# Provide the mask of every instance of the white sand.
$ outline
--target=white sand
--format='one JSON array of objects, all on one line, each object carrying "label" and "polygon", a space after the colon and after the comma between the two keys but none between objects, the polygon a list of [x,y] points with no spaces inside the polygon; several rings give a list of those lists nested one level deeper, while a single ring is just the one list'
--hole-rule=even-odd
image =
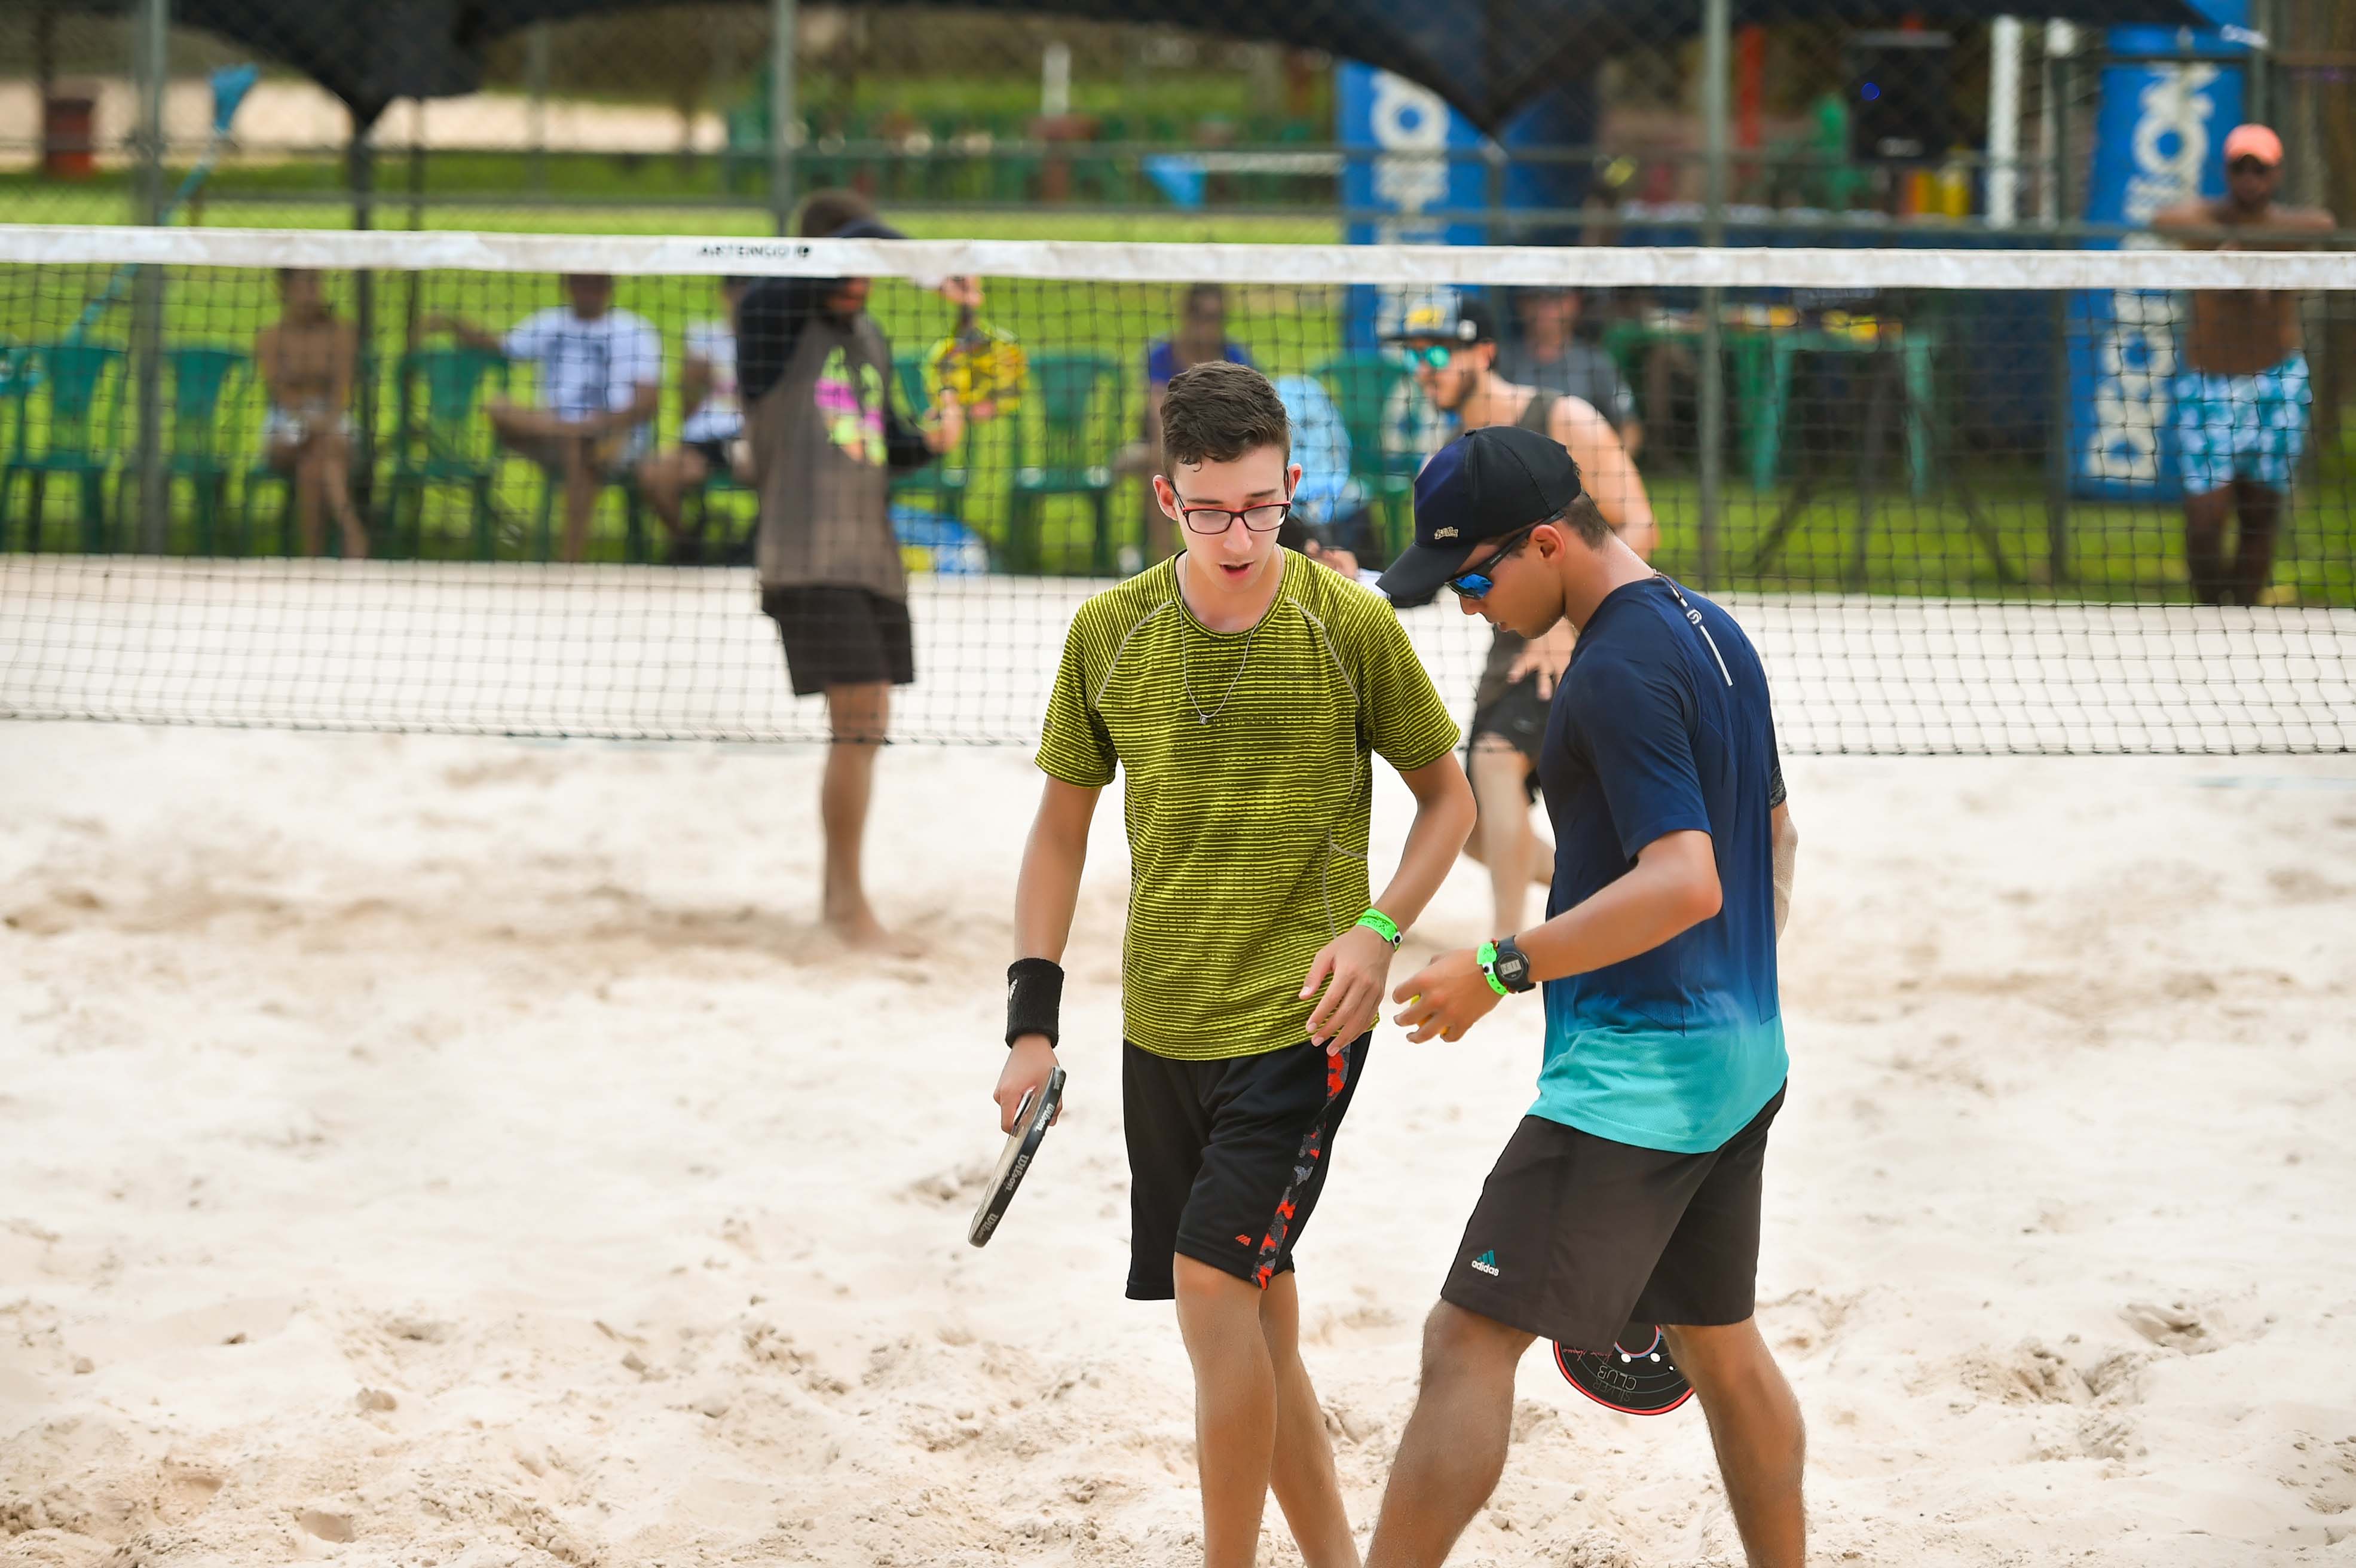
[{"label": "white sand", "polygon": [[[1126,1228],[1111,987],[1124,871],[1108,801],[1070,1007],[1072,1104],[999,1241],[975,1253],[962,1230],[986,1158],[1012,873],[1034,776],[1012,752],[910,749],[888,756],[874,852],[885,914],[934,944],[927,961],[854,967],[810,928],[815,752],[11,725],[0,737],[0,1563],[882,1564],[1184,1563],[1195,1525],[1187,1376],[1168,1307],[1120,1300]],[[2250,758],[2219,761],[1794,760],[1790,771],[1805,847],[1785,976],[1796,1078],[1772,1158],[1761,1310],[1812,1420],[1810,1485],[1820,1561],[1935,1565],[2356,1563],[2356,1221],[2351,1221],[2356,765]],[[1483,1174],[1529,1096],[1537,1009],[1518,1005],[1453,1049],[1380,1045],[1302,1257],[1312,1367],[1329,1403],[1354,1517],[1366,1522],[1413,1392],[1416,1332]],[[1697,1410],[1643,1422],[1586,1405],[1535,1357],[1526,1370],[1510,1473],[1457,1563],[1647,1565],[1740,1561]],[[1417,938],[1455,944],[1482,936],[1482,885],[1456,878]],[[1269,1562],[1297,1562],[1272,1513]]]}]

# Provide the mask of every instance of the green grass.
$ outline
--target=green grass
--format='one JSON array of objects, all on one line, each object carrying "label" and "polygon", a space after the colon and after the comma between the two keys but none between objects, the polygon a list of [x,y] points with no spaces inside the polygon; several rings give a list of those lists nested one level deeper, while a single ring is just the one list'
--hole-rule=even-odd
[{"label": "green grass", "polygon": [[[1142,413],[1144,346],[1169,330],[1177,312],[1178,286],[1001,282],[993,286],[985,315],[1039,354],[1099,355],[1108,368],[1087,416],[1085,451],[1099,460],[1133,436]],[[399,392],[395,371],[412,315],[456,314],[495,328],[562,299],[554,276],[435,272],[375,274],[373,283],[380,429],[395,429]],[[273,274],[262,270],[175,271],[167,283],[166,341],[250,350],[256,332],[276,315]],[[1232,300],[1237,333],[1259,348],[1270,372],[1307,371],[1337,350],[1333,290],[1237,289]],[[71,267],[30,273],[30,286],[0,290],[0,339],[30,344],[60,338],[109,279],[107,269]],[[1002,536],[1020,436],[1035,464],[1045,440],[1035,399],[1020,421],[977,426],[967,458],[974,473],[968,521],[994,539]],[[689,325],[717,315],[720,303],[712,279],[669,276],[624,276],[617,286],[617,306],[646,317],[664,335],[667,362],[676,366]],[[951,331],[955,313],[937,296],[894,279],[879,283],[870,306],[901,353],[925,353]],[[255,451],[262,412],[261,391],[249,377],[220,415],[214,449],[239,455]],[[1050,501],[1045,526],[1052,563],[1073,567],[1086,561],[1089,515],[1079,500]],[[98,447],[125,463],[134,424],[131,393],[118,369],[100,410]],[[49,432],[46,398],[0,400],[0,440],[43,451]],[[527,520],[536,513],[541,479],[530,464],[510,461],[502,466],[494,501],[505,517]],[[430,515],[427,553],[456,553],[467,548],[462,493],[453,492]],[[71,493],[53,486],[44,538],[49,548],[69,548],[82,533]],[[89,335],[93,342],[124,346],[129,325],[127,304],[110,310]],[[358,320],[357,279],[342,273],[329,278],[328,294],[345,319]],[[618,496],[602,518],[596,549],[610,557],[622,551]],[[659,422],[659,440],[672,441],[684,411],[667,396]],[[176,539],[193,543],[193,513],[184,490],[177,504]],[[1143,502],[1131,485],[1116,507],[1119,517],[1135,519]],[[5,543],[22,546],[26,523],[12,519]],[[911,230],[940,232],[949,225],[916,217]],[[1018,233],[1048,226],[1035,218],[1002,226]],[[519,368],[515,389],[528,396],[530,372]],[[487,432],[478,431],[478,456],[489,456]]]},{"label": "green grass", "polygon": [[[766,158],[594,154],[437,153],[424,162],[425,227],[585,231],[769,232]],[[1040,158],[1000,153],[932,158],[858,158],[811,151],[798,165],[799,188],[855,183],[896,214],[933,208],[1033,208],[1038,221],[1072,223],[1044,200],[1047,178]],[[344,165],[334,157],[223,167],[174,219],[209,226],[343,227],[352,209]],[[112,170],[79,183],[47,180],[33,171],[0,172],[0,221],[128,223],[138,208],[130,174]],[[1066,161],[1066,199],[1076,205],[1135,209],[1112,221],[1127,224],[1176,221],[1195,231],[1206,221],[1171,207],[1134,157],[1074,152]],[[1294,176],[1226,176],[1221,205],[1295,205],[1323,197]],[[392,149],[376,164],[376,227],[409,227],[409,165],[404,154]],[[1336,223],[1313,219],[1283,226],[1277,232],[1336,233]],[[1206,220],[1243,226],[1237,238],[1252,238],[1256,219]],[[170,170],[167,181],[177,190],[183,170]],[[989,221],[979,214],[951,221]]]},{"label": "green grass", "polygon": [[[1851,580],[1856,499],[1845,472],[1804,512],[1777,556],[1752,571],[1748,562],[1789,491],[1757,494],[1737,482],[1727,489],[1716,581],[1754,588],[2035,598],[2052,595],[2041,477],[2025,464],[1960,459],[2014,575],[2000,579],[1948,483],[1919,499],[1900,486],[1881,496],[1860,579]],[[1171,287],[999,282],[986,313],[1033,353],[1099,353],[1112,366],[1087,421],[1087,449],[1105,459],[1136,433],[1143,396],[1141,355],[1147,341],[1168,331],[1176,303]],[[2183,598],[2179,513],[2176,507],[2070,504],[2070,572],[2057,591],[2069,597],[2129,601]],[[1333,224],[1141,214],[1134,218],[1074,218],[1051,210],[974,213],[894,209],[894,218],[920,238],[1332,241]],[[561,297],[552,276],[377,273],[374,283],[380,429],[394,428],[397,362],[410,310],[458,312],[499,326]],[[2356,449],[2324,455],[2297,496],[2278,555],[2277,577],[2308,603],[2356,604]],[[428,226],[562,232],[767,234],[768,217],[756,211],[594,208],[427,208]],[[1338,350],[1336,291],[1264,287],[1234,291],[1232,327],[1271,374],[1308,372]],[[167,339],[245,348],[276,309],[269,273],[242,271],[175,275],[167,302]],[[48,269],[0,283],[0,339],[31,343],[59,336],[106,281],[104,269]],[[1700,502],[1689,465],[1653,453],[1646,465],[1668,571],[1698,578]],[[674,366],[687,325],[717,313],[715,292],[706,279],[625,277],[618,303],[658,325]],[[1015,426],[1005,422],[975,431],[968,520],[993,540],[1003,536],[1016,451]],[[950,309],[935,296],[887,280],[874,294],[874,312],[902,353],[927,350],[950,327]],[[345,214],[332,207],[244,201],[209,206],[208,225],[341,227]],[[1084,568],[1092,522],[1082,502],[1051,501],[1045,536],[1051,569]],[[510,526],[509,554],[538,509],[541,478],[527,463],[504,464],[494,499]],[[218,441],[241,471],[257,442],[260,394],[249,385],[223,418]],[[0,400],[0,442],[42,447],[48,431],[45,398]],[[459,555],[468,548],[462,495],[440,497],[428,516],[427,554]],[[68,191],[70,211],[40,214],[72,222],[118,220],[119,196],[89,187]],[[72,549],[80,533],[70,486],[52,487],[45,543]],[[105,411],[103,446],[118,455],[129,450],[130,411],[119,388]],[[1133,546],[1143,498],[1132,484],[1115,496],[1111,512],[1119,540]],[[618,494],[605,502],[594,550],[612,559],[623,549]],[[195,548],[195,516],[184,487],[175,506],[174,548]],[[128,309],[116,308],[92,335],[99,341],[123,342]],[[329,288],[341,312],[356,315],[355,280],[338,275]],[[669,441],[682,413],[667,390],[659,430]],[[11,518],[0,546],[23,548],[25,521]],[[10,186],[0,181],[0,216],[19,216]],[[1031,451],[1038,451],[1037,408],[1023,417]]]},{"label": "green grass", "polygon": [[[926,123],[946,120],[1018,128],[1026,126],[1039,112],[1039,84],[1030,76],[978,75],[971,77],[871,77],[859,80],[847,97],[831,80],[817,79],[802,84],[804,112],[821,120],[847,114],[867,121],[901,113]],[[1236,70],[1154,70],[1138,72],[1131,80],[1078,73],[1071,85],[1072,112],[1159,127],[1170,134],[1207,119],[1237,121],[1279,118],[1254,99],[1252,78]],[[1313,104],[1301,117],[1312,123],[1331,123],[1331,111]]]},{"label": "green grass", "polygon": [[[1877,499],[1866,541],[1863,575],[1855,575],[1859,499],[1849,484],[1826,485],[1803,512],[1771,559],[1754,565],[1754,557],[1791,493],[1788,487],[1760,493],[1740,484],[1729,486],[1719,533],[1719,582],[1764,591],[1869,592],[1905,595],[2142,603],[2187,598],[2179,507],[2071,501],[2066,509],[2066,556],[2062,581],[2054,582],[2046,497],[2040,476],[2016,464],[1975,464],[1966,471],[1979,510],[1989,525],[2008,570],[2004,575],[1971,528],[1954,488],[1940,487],[1922,496],[1885,490]],[[2356,605],[2356,518],[2351,518],[2351,479],[2345,468],[2322,475],[2297,493],[2276,552],[2276,580],[2308,604]],[[1657,560],[1665,571],[1692,581],[1700,578],[1699,486],[1688,476],[1647,479],[1664,539]]]},{"label": "green grass", "polygon": [[[945,210],[894,205],[888,209],[892,221],[916,238],[1265,243],[1335,243],[1343,237],[1339,220],[1162,210],[1133,214],[1063,213],[1049,206],[1024,210]],[[757,204],[735,208],[565,205],[519,197],[515,205],[481,206],[427,203],[417,226],[430,229],[534,233],[765,237],[775,233],[774,218]],[[97,185],[62,186],[0,176],[0,223],[112,225],[134,222],[129,190]],[[201,212],[203,228],[349,229],[348,204],[250,197],[208,202]],[[406,198],[390,198],[376,208],[376,227],[389,231],[412,228]]]}]

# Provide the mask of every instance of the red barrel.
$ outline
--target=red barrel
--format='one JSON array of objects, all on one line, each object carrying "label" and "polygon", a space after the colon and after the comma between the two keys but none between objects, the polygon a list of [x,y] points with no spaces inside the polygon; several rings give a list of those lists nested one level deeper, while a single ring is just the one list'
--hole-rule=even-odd
[{"label": "red barrel", "polygon": [[44,175],[52,178],[87,178],[95,172],[95,106],[93,99],[86,97],[50,96],[43,104]]}]

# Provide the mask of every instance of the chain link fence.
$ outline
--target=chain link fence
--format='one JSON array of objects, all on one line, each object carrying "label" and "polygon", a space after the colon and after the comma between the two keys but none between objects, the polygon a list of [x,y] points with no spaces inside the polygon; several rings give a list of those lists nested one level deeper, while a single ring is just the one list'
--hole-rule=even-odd
[{"label": "chain link fence", "polygon": [[[161,55],[160,190],[207,164],[175,218],[202,223],[762,231],[775,227],[795,187],[850,185],[899,208],[954,211],[1005,232],[1114,237],[1143,219],[1175,233],[1321,240],[1359,223],[1457,240],[1570,241],[1719,237],[1754,239],[1795,229],[1870,243],[1896,230],[2035,228],[2066,240],[2117,238],[2123,226],[2089,216],[2088,180],[2104,72],[2124,56],[2111,30],[2029,18],[1965,20],[1893,28],[1786,21],[1728,29],[1720,145],[1712,148],[1708,37],[1659,7],[1590,23],[1572,55],[1492,136],[1480,133],[1427,91],[1318,51],[1194,28],[980,9],[692,4],[530,22],[474,42],[462,74],[420,98],[378,90],[366,75],[400,75],[398,48],[332,35],[278,37],[259,14],[204,13],[220,27],[172,26]],[[142,217],[142,32],[155,8],[0,0],[0,203],[16,221],[133,221]],[[2256,49],[2241,58],[2246,111],[2279,123],[2291,147],[2285,197],[2356,212],[2356,10],[2330,0],[2250,0]],[[209,72],[246,60],[262,73],[217,139]],[[325,7],[340,27],[398,35],[404,11]],[[1545,54],[1558,44],[1500,22],[1487,48]],[[357,87],[317,62],[339,53],[361,59]],[[363,93],[373,113],[363,127],[341,91]],[[788,58],[790,91],[776,91],[774,64]]]}]

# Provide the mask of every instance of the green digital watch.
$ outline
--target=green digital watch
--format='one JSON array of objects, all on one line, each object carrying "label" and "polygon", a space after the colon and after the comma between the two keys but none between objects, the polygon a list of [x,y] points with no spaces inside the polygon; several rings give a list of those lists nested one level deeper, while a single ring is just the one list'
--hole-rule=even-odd
[{"label": "green digital watch", "polygon": [[1529,959],[1518,947],[1511,935],[1481,945],[1476,952],[1476,960],[1492,989],[1498,995],[1523,994],[1534,988]]}]

